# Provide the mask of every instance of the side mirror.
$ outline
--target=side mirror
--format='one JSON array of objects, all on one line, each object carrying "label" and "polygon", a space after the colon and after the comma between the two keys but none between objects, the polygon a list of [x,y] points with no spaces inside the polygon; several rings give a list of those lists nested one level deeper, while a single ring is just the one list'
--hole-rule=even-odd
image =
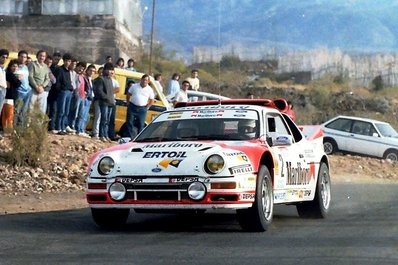
[{"label": "side mirror", "polygon": [[271,146],[289,146],[293,144],[293,138],[291,135],[283,134],[279,134],[275,132],[271,132],[273,133],[269,133],[267,139],[267,143]]}]

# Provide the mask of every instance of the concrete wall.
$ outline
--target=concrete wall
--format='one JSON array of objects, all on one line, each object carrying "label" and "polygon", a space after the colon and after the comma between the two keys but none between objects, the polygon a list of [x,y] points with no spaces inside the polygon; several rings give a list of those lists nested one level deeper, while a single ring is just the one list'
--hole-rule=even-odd
[{"label": "concrete wall", "polygon": [[128,58],[140,58],[143,51],[142,44],[142,13],[140,0],[0,0],[0,48],[6,48],[13,51],[25,49],[32,53],[44,48],[51,54],[55,49],[64,52],[70,52],[80,60],[84,60],[90,62],[103,63],[108,54],[115,58],[122,57],[127,61]]}]

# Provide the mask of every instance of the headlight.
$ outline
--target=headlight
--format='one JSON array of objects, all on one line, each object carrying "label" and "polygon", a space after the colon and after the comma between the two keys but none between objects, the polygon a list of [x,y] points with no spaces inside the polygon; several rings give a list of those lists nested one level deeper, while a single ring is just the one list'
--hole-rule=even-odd
[{"label": "headlight", "polygon": [[124,185],[119,182],[116,182],[112,184],[109,189],[109,193],[112,199],[118,201],[123,200],[126,194],[126,189]]},{"label": "headlight", "polygon": [[206,188],[204,184],[200,182],[194,182],[190,184],[188,188],[188,193],[189,197],[193,200],[199,200],[203,199],[206,193]]},{"label": "headlight", "polygon": [[101,175],[107,175],[111,172],[114,167],[114,160],[110,157],[105,157],[101,159],[98,165],[98,170]]},{"label": "headlight", "polygon": [[224,168],[225,164],[225,162],[222,156],[218,155],[212,155],[206,160],[205,165],[205,171],[210,174],[216,174],[220,172]]}]

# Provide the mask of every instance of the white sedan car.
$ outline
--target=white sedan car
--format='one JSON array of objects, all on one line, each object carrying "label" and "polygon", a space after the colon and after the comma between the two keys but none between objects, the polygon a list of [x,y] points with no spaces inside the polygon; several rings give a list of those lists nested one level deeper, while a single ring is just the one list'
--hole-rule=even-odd
[{"label": "white sedan car", "polygon": [[338,151],[357,154],[374,157],[389,159],[393,161],[398,161],[398,134],[392,126],[388,123],[380,121],[350,116],[338,116],[322,124],[324,132],[324,148],[326,153],[330,154]]}]

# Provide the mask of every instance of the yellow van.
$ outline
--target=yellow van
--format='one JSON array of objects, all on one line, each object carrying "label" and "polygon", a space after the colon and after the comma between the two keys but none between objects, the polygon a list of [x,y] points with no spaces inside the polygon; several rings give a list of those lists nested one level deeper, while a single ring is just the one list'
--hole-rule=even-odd
[{"label": "yellow van", "polygon": [[[128,136],[127,129],[126,119],[127,115],[127,103],[126,96],[128,88],[127,86],[132,82],[139,83],[141,78],[145,73],[135,72],[127,70],[115,68],[115,76],[114,76],[119,83],[120,88],[119,93],[115,94],[116,104],[115,127],[115,132],[122,136]],[[154,91],[155,95],[155,99],[153,104],[150,108],[147,113],[146,120],[146,124],[150,123],[152,120],[162,112],[171,108],[170,104],[167,100],[161,89],[155,81],[154,83],[154,78],[150,75],[150,85]]]}]

